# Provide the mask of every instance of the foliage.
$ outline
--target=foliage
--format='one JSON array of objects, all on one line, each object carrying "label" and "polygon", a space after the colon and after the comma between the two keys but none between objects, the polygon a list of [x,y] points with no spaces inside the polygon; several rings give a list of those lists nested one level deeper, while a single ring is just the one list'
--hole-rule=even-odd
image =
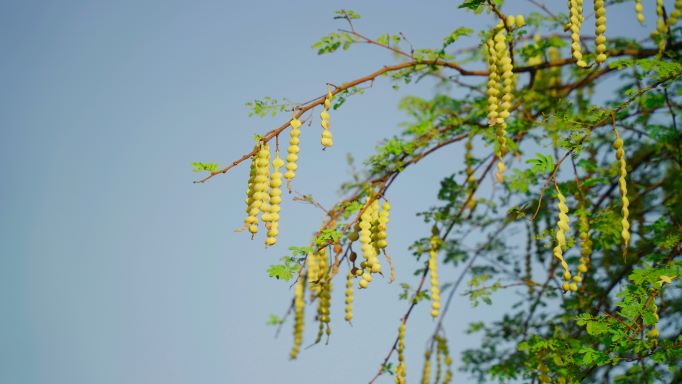
[{"label": "foliage", "polygon": [[[628,36],[599,38],[578,57],[563,29],[576,30],[575,11],[534,2],[525,19],[504,14],[503,1],[465,0],[458,6],[483,22],[501,22],[495,27],[478,31],[457,27],[433,48],[402,48],[409,41],[402,35],[385,34],[373,39],[356,32],[357,12],[340,9],[334,17],[351,28],[326,35],[312,47],[321,55],[351,48],[355,43],[366,43],[395,52],[398,63],[329,90],[338,114],[348,97],[362,95],[364,85],[383,75],[395,89],[428,78],[439,84],[432,98],[405,96],[398,107],[407,117],[401,132],[382,141],[352,180],[342,184],[343,199],[325,211],[323,222],[306,247],[290,247],[292,254],[268,269],[270,277],[307,284],[311,296],[307,305],[328,301],[332,282],[338,274],[365,289],[379,269],[377,254],[386,253],[385,232],[388,219],[388,190],[398,184],[401,173],[437,151],[465,152],[461,171],[443,176],[435,205],[417,214],[434,229],[421,235],[409,248],[421,265],[412,276],[403,276],[399,297],[412,305],[401,319],[407,324],[411,312],[439,303],[441,290],[456,293],[465,279],[471,304],[494,304],[497,291],[512,290],[520,298],[499,318],[470,324],[468,332],[480,336],[480,345],[457,356],[455,366],[478,382],[592,382],[637,383],[682,381],[682,292],[682,130],[679,118],[682,114],[682,29],[661,15],[652,37],[644,42]],[[447,298],[424,354],[440,373],[446,352]],[[429,289],[427,276],[437,271],[427,261],[436,251],[442,268],[457,268],[460,278]],[[256,117],[286,111],[287,103],[267,98],[247,104]],[[329,96],[298,106],[290,123],[322,104],[331,102]],[[484,49],[454,49],[462,36],[478,36]],[[383,362],[377,361],[378,375],[394,375],[393,347]],[[330,335],[328,308],[319,306],[316,318],[320,323],[318,342],[324,329]],[[218,164],[193,163],[194,170],[216,173]],[[256,138],[262,145],[281,134],[286,127]],[[620,1],[607,1],[605,9],[595,11],[598,26],[604,13]],[[604,92],[607,78],[619,79],[615,92]],[[298,136],[292,137],[288,153],[298,154]],[[353,287],[349,285],[345,304],[352,305]],[[256,158],[254,149],[235,163]],[[278,326],[283,320],[273,315],[268,323]],[[452,85],[467,94],[453,97]],[[298,198],[318,206],[311,196]],[[584,59],[585,69],[575,65]]]}]

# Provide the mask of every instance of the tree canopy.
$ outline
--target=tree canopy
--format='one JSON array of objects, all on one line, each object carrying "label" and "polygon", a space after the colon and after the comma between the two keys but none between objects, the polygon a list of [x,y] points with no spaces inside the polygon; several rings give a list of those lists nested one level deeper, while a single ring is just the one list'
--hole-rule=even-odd
[{"label": "tree canopy", "polygon": [[[460,98],[438,89],[430,99],[406,95],[399,106],[410,117],[400,133],[385,139],[350,180],[340,183],[344,198],[327,208],[308,195],[294,197],[324,210],[323,221],[303,247],[290,247],[291,255],[269,268],[269,276],[292,282],[293,298],[287,315],[270,319],[275,325],[290,321],[294,337],[290,358],[299,358],[304,332],[312,326],[315,343],[333,337],[331,325],[343,322],[330,316],[331,286],[345,288],[345,322],[353,322],[353,297],[396,278],[390,253],[390,187],[400,184],[400,173],[439,151],[462,152],[462,170],[443,176],[437,198],[439,204],[417,215],[433,228],[415,241],[409,251],[422,263],[401,295],[410,303],[395,327],[395,339],[387,345],[387,356],[377,358],[377,373],[369,381],[391,374],[397,383],[404,383],[406,369],[422,372],[422,383],[456,383],[458,374],[482,382],[597,383],[682,382],[682,300],[680,289],[682,270],[682,131],[679,119],[682,103],[681,27],[682,1],[632,2],[632,22],[644,22],[643,6],[655,8],[657,17],[650,37],[641,42],[630,36],[608,36],[609,6],[625,2],[595,0],[590,8],[580,0],[550,6],[529,0],[524,15],[507,14],[503,0],[462,0],[459,6],[481,21],[479,30],[457,27],[436,48],[416,48],[403,34],[363,35],[359,13],[341,9],[334,15],[342,28],[321,38],[313,47],[322,56],[365,43],[394,53],[395,64],[378,66],[360,78],[321,87],[322,94],[303,104],[268,98],[248,103],[252,116],[284,116],[281,125],[255,137],[255,145],[228,165],[194,162],[195,171],[206,173],[199,184],[225,174],[234,167],[250,165],[243,232],[270,247],[278,241],[279,229],[280,204],[295,183],[301,130],[320,129],[320,146],[333,147],[334,119],[349,98],[361,98],[366,86],[382,76],[399,92],[425,77],[467,92]],[[453,294],[467,294],[474,305],[491,302],[499,290],[516,290],[520,297],[501,318],[471,324],[469,332],[479,335],[480,345],[463,353],[461,360],[450,355],[446,332]],[[428,311],[435,320],[433,332],[426,342],[423,361],[406,361],[403,354],[412,311]],[[456,281],[439,281],[438,269],[458,267],[461,271]],[[464,36],[477,37],[481,44],[462,49],[455,43]],[[602,86],[608,78],[618,78],[617,90]],[[484,239],[471,244],[473,231]]]}]

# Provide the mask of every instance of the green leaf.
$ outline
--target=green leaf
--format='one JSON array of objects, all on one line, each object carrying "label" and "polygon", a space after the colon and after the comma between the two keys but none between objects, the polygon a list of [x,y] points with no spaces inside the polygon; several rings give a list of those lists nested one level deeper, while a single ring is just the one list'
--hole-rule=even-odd
[{"label": "green leaf", "polygon": [[281,324],[285,321],[274,314],[270,314],[268,319],[266,323],[266,325],[271,326],[276,326]]},{"label": "green leaf", "polygon": [[443,45],[443,49],[454,43],[457,39],[463,36],[469,36],[472,32],[473,34],[473,29],[465,27],[461,27],[456,29],[452,32],[448,36],[444,38]]},{"label": "green leaf", "polygon": [[214,172],[218,170],[219,166],[219,164],[215,163],[192,162],[193,170],[193,172],[199,172],[203,171]]}]

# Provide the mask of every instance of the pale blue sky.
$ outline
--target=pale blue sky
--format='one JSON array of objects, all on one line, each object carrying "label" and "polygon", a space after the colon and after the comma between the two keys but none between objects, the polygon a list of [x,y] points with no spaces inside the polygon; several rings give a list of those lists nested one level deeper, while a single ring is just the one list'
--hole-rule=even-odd
[{"label": "pale blue sky", "polygon": [[[474,18],[455,7],[460,1],[399,2],[391,1],[296,2],[160,1],[65,1],[0,1],[0,247],[0,382],[17,384],[196,383],[362,383],[371,378],[390,345],[406,303],[396,301],[400,287],[379,282],[356,296],[354,327],[342,323],[342,288],[338,284],[333,305],[333,336],[330,343],[303,351],[298,362],[287,361],[292,332],[288,323],[278,340],[265,324],[270,313],[282,314],[291,295],[287,284],[267,278],[266,267],[285,254],[288,245],[305,245],[322,216],[315,209],[290,200],[283,203],[280,244],[270,250],[232,230],[242,224],[246,170],[243,166],[204,185],[192,185],[191,161],[230,162],[252,146],[251,135],[274,128],[285,119],[248,119],[244,102],[268,95],[301,102],[323,93],[325,82],[345,82],[393,62],[390,54],[366,45],[338,55],[317,56],[310,44],[341,25],[331,18],[337,8],[352,8],[363,15],[356,27],[369,36],[403,31],[416,47],[435,47],[452,29],[484,20],[492,26],[494,18]],[[397,102],[403,94],[431,95],[431,85],[407,86],[398,94],[382,79],[368,92],[332,114],[335,148],[320,152],[317,135],[303,133],[300,169],[295,187],[329,205],[335,200],[338,183],[348,175],[344,158],[349,151],[359,160],[366,158],[380,139],[393,133],[406,117],[397,111]],[[432,205],[440,178],[461,168],[462,148],[454,146],[402,174],[389,194],[394,208],[388,239],[401,281],[415,283],[411,273],[415,264],[406,246],[429,230],[413,214]],[[476,340],[461,333],[468,322],[499,315],[501,309],[487,306],[471,309],[466,299],[458,299],[446,325],[453,351],[476,345]],[[421,369],[422,346],[433,326],[427,306],[419,307],[408,327],[408,377],[415,380]],[[614,34],[639,27],[627,3],[608,27]],[[453,280],[459,271],[442,270],[442,282]],[[315,326],[308,316],[307,343],[313,339]]]}]

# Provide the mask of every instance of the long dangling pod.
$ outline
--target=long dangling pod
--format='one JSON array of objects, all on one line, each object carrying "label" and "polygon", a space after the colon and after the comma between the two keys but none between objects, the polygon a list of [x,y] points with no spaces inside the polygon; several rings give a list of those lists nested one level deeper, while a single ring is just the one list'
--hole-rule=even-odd
[{"label": "long dangling pod", "polygon": [[430,362],[431,358],[431,353],[428,349],[424,355],[424,364],[422,374],[421,384],[429,384],[430,382],[431,370]]},{"label": "long dangling pod", "polygon": [[[280,204],[282,200],[281,196],[282,174],[279,170],[284,164],[284,162],[280,157],[278,152],[276,152],[275,158],[272,163],[274,171],[270,176],[269,207],[269,214],[267,217],[270,221],[265,223],[268,228],[267,237],[265,241],[266,246],[273,246],[277,241],[279,220],[280,216],[279,213],[281,209]],[[265,213],[262,218],[265,222]]]},{"label": "long dangling pod", "polygon": [[437,227],[434,225],[432,229],[432,235],[430,241],[430,246],[428,266],[431,280],[431,291],[432,307],[431,316],[436,319],[440,313],[440,294],[437,267],[437,257],[441,242]]},{"label": "long dangling pod", "polygon": [[292,360],[297,358],[301,346],[304,327],[305,287],[305,277],[300,275],[294,289],[294,343],[290,353],[290,357]]},{"label": "long dangling pod", "polygon": [[267,177],[262,195],[262,202],[260,207],[261,213],[261,219],[266,227],[267,230],[269,230],[272,219],[270,201],[270,179],[271,175],[270,168],[270,156],[269,145],[265,144],[262,149],[263,155],[262,153],[263,159],[259,160],[264,164],[265,173],[261,170]]},{"label": "long dangling pod", "polygon": [[391,205],[387,200],[381,205],[381,209],[378,213],[378,222],[377,229],[376,238],[375,242],[378,249],[382,250],[387,247],[387,225],[389,221]]},{"label": "long dangling pod", "polygon": [[472,211],[476,205],[476,200],[474,196],[476,188],[476,179],[474,175],[474,158],[472,152],[473,147],[472,142],[473,137],[474,136],[470,135],[468,140],[465,144],[465,163],[466,167],[465,171],[466,175],[467,199],[465,203],[465,207]]},{"label": "long dangling pod", "polygon": [[507,125],[506,120],[510,114],[512,103],[514,82],[513,67],[510,53],[506,41],[506,31],[500,24],[497,28],[494,39],[494,47],[497,58],[497,65],[496,69],[502,82],[502,102],[498,107],[499,110],[495,124],[495,132],[499,147],[497,153],[498,159],[496,177],[498,182],[503,182],[503,174],[506,168],[502,158],[508,153],[507,136],[506,131]]},{"label": "long dangling pod", "polygon": [[668,26],[665,20],[663,4],[663,0],[657,0],[657,5],[656,9],[657,17],[657,29],[656,33],[659,39],[659,53],[665,51],[666,40],[666,36],[668,32]]},{"label": "long dangling pod", "polygon": [[287,171],[285,172],[284,176],[287,180],[287,184],[290,192],[291,192],[291,188],[290,184],[296,174],[297,167],[297,162],[299,158],[298,154],[300,151],[299,142],[300,144],[300,130],[301,122],[297,118],[295,110],[291,112],[293,116],[290,122],[291,128],[289,145],[287,150],[288,154],[286,158],[287,163],[286,166]]},{"label": "long dangling pod", "polygon": [[345,303],[345,321],[351,323],[353,316],[353,299],[354,301],[353,294],[353,274],[350,270],[346,280]]},{"label": "long dangling pod", "polygon": [[311,294],[311,300],[319,293],[320,289],[320,285],[319,283],[321,275],[321,269],[319,263],[319,257],[314,253],[309,253],[306,258],[306,262],[307,270],[306,268],[307,280],[309,285],[309,289]]},{"label": "long dangling pod", "polygon": [[258,219],[259,207],[255,207],[255,201],[254,197],[255,193],[255,184],[257,157],[255,154],[251,159],[250,171],[247,189],[246,206],[246,210],[247,216],[244,221],[244,228],[248,229],[252,234],[258,232]]},{"label": "long dangling pod", "polygon": [[571,274],[568,265],[563,257],[563,248],[566,244],[565,234],[569,229],[569,218],[567,214],[568,208],[566,204],[564,195],[561,192],[555,183],[555,186],[557,193],[558,202],[557,206],[559,210],[559,219],[557,225],[556,239],[557,243],[553,250],[554,257],[558,259],[564,271],[563,276],[564,283],[561,288],[565,291],[577,291],[577,283],[571,283]]},{"label": "long dangling pod", "polygon": [[580,32],[583,19],[583,0],[569,0],[569,22],[568,26],[571,31],[571,36],[572,44],[571,42],[572,53],[577,65],[580,67],[586,67],[587,65],[583,58],[581,50]]},{"label": "long dangling pod", "polygon": [[580,258],[576,276],[573,278],[575,283],[580,284],[583,280],[583,276],[589,269],[590,258],[592,251],[592,242],[590,238],[589,231],[590,228],[584,201],[581,201],[582,209],[579,218],[579,236],[581,244]]},{"label": "long dangling pod", "polygon": [[621,235],[623,242],[623,256],[626,258],[630,240],[629,208],[629,201],[627,195],[627,186],[626,182],[627,170],[623,147],[623,141],[618,132],[614,126],[614,131],[616,138],[613,144],[613,147],[616,151],[616,157],[619,163],[619,178],[618,182],[621,195],[622,206],[621,210],[622,214],[621,227],[622,225]]},{"label": "long dangling pod", "polygon": [[488,107],[488,126],[496,126],[498,114],[500,88],[498,71],[497,68],[497,59],[498,57],[495,48],[495,43],[494,39],[495,33],[493,32],[486,42],[488,65],[488,72],[489,72],[487,85]]},{"label": "long dangling pod", "polygon": [[605,15],[606,11],[604,4],[604,0],[594,0],[595,22],[596,34],[595,43],[596,45],[595,50],[597,54],[596,59],[595,58],[597,64],[600,64],[606,61],[607,57],[606,53],[606,38],[604,34],[606,30],[606,22],[607,20]]},{"label": "long dangling pod", "polygon": [[329,261],[327,257],[326,248],[321,248],[317,254],[318,270],[319,279],[318,280],[319,290],[317,295],[318,297],[318,302],[317,315],[319,323],[319,329],[315,343],[319,343],[325,331],[327,335],[331,335],[330,318],[331,295],[332,285],[331,278],[329,275]]},{"label": "long dangling pod", "polygon": [[406,384],[406,371],[404,354],[405,346],[405,341],[406,325],[404,319],[400,324],[398,336],[397,352],[398,354],[398,364],[395,371],[395,384]]},{"label": "long dangling pod", "polygon": [[381,267],[377,255],[377,251],[372,240],[372,225],[373,227],[375,213],[374,212],[376,199],[368,204],[362,214],[359,222],[360,234],[359,239],[361,243],[361,247],[363,254],[364,260],[361,264],[361,267],[364,271],[358,286],[365,289],[372,280],[372,273],[377,273],[381,272]]},{"label": "long dangling pod", "polygon": [[[635,7],[636,17],[640,24],[644,25],[645,17],[643,11],[642,0],[635,0]],[[682,4],[682,0],[680,0],[681,5]]]},{"label": "long dangling pod", "polygon": [[321,121],[321,125],[323,129],[321,139],[321,143],[324,148],[333,146],[332,134],[330,130],[330,119],[329,110],[331,105],[331,101],[333,97],[329,84],[327,84],[328,90],[326,97],[324,101],[324,105],[323,110],[320,115]]},{"label": "long dangling pod", "polygon": [[451,381],[453,376],[452,369],[452,357],[450,356],[449,349],[447,343],[447,338],[440,336],[437,339],[437,347],[441,352],[443,356],[446,369],[445,375],[443,379],[442,384],[449,384]]},{"label": "long dangling pod", "polygon": [[390,214],[391,206],[388,201],[384,201],[378,214],[376,239],[375,243],[378,250],[384,254],[390,270],[389,279],[389,283],[392,283],[395,279],[395,270],[390,257],[386,251],[387,245],[387,225],[390,220]]},{"label": "long dangling pod", "polygon": [[682,0],[676,0],[674,5],[674,9],[673,10],[668,18],[667,23],[668,29],[669,29],[675,25],[680,18],[682,18]]},{"label": "long dangling pod", "polygon": [[252,198],[247,219],[249,223],[249,232],[253,235],[258,232],[258,224],[257,216],[259,212],[263,211],[263,205],[267,205],[269,201],[269,195],[268,191],[269,185],[269,145],[261,143],[254,159],[255,165],[255,174],[253,180],[253,191]]}]

